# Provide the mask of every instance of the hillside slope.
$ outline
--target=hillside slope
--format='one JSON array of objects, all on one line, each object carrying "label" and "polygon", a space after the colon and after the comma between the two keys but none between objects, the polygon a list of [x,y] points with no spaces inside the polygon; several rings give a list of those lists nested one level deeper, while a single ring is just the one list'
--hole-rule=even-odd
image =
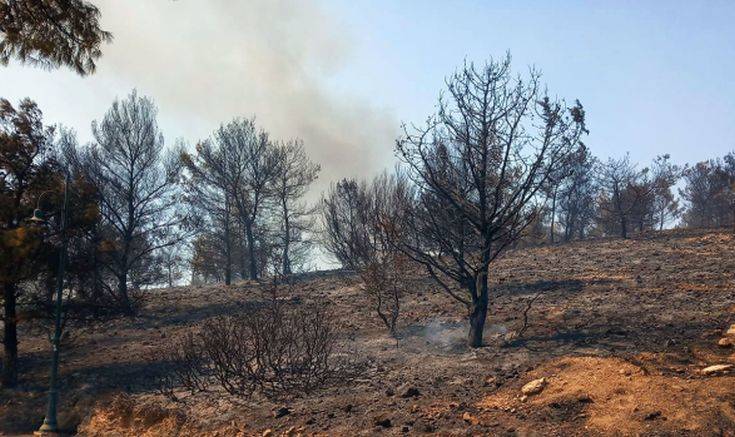
[{"label": "hillside slope", "polygon": [[[443,294],[428,280],[419,280],[404,301],[400,341],[390,340],[373,315],[355,277],[345,274],[310,275],[299,281],[293,292],[298,299],[326,301],[341,316],[345,343],[369,364],[355,381],[304,398],[276,404],[261,400],[241,403],[219,394],[199,394],[175,404],[156,394],[154,377],[160,364],[150,360],[153,351],[178,332],[213,315],[235,313],[262,293],[258,284],[177,288],[153,292],[137,319],[118,320],[77,333],[63,360],[62,420],[87,435],[262,435],[264,431],[308,435],[438,433],[443,435],[492,434],[584,435],[647,434],[719,435],[735,433],[735,378],[728,371],[706,374],[701,371],[709,365],[735,363],[731,348],[716,345],[735,318],[735,238],[726,232],[668,231],[627,240],[609,239],[511,251],[491,270],[494,287],[486,332],[487,347],[469,351],[464,345],[464,308]],[[26,379],[21,390],[1,392],[0,433],[29,432],[42,419],[47,345],[39,334],[20,345]],[[520,387],[542,376],[547,383],[540,393],[524,397]],[[522,337],[516,337],[529,301],[535,299],[528,313],[529,326]],[[285,406],[291,413],[276,419],[272,411]],[[411,396],[404,396],[409,388],[416,389]]]}]

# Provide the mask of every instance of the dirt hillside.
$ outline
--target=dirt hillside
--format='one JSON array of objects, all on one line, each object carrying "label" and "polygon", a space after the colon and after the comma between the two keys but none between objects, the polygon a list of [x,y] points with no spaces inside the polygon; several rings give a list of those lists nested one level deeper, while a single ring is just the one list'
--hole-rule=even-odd
[{"label": "dirt hillside", "polygon": [[[426,279],[417,280],[403,303],[399,341],[389,338],[371,311],[355,276],[342,273],[309,274],[300,279],[293,291],[295,299],[325,301],[341,318],[344,346],[358,353],[367,366],[355,380],[300,399],[274,403],[259,399],[240,401],[218,393],[197,394],[175,403],[156,393],[156,378],[161,365],[149,358],[161,344],[196,323],[214,315],[237,313],[262,294],[262,286],[251,283],[223,286],[186,287],[153,291],[138,318],[116,320],[73,333],[63,356],[61,418],[64,425],[84,435],[108,436],[231,435],[392,435],[434,433],[441,435],[735,435],[735,373],[730,372],[735,356],[725,333],[735,321],[735,238],[727,232],[667,231],[626,240],[608,239],[510,251],[491,270],[494,286],[484,348],[469,351],[465,346],[465,310]],[[21,349],[23,380],[20,389],[0,391],[0,434],[26,434],[38,426],[43,416],[48,349],[44,334],[23,329]],[[529,300],[535,299],[528,313],[528,328],[521,337],[517,336]],[[289,411],[277,418],[273,411]]]}]

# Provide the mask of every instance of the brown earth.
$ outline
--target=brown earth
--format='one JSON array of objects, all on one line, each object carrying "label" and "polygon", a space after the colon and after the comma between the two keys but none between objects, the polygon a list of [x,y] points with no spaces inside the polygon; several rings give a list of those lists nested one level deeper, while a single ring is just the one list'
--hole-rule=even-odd
[{"label": "brown earth", "polygon": [[[151,354],[172,336],[213,315],[237,313],[262,296],[261,286],[249,282],[232,286],[186,287],[153,291],[138,318],[117,320],[73,332],[63,355],[61,407],[62,424],[85,435],[109,436],[228,435],[261,435],[269,428],[274,435],[392,435],[434,433],[448,435],[735,435],[735,372],[702,373],[708,365],[735,363],[731,348],[716,345],[735,318],[735,238],[726,232],[666,231],[628,240],[606,239],[511,251],[492,268],[494,288],[486,333],[486,347],[472,351],[465,347],[465,310],[426,279],[417,280],[404,300],[400,341],[391,340],[372,313],[355,276],[342,273],[309,274],[300,279],[292,293],[301,300],[324,300],[341,316],[345,348],[357,352],[368,365],[357,379],[309,396],[276,404],[260,399],[241,401],[219,393],[198,394],[175,403],[156,393],[156,378],[161,364],[150,360]],[[0,432],[10,435],[30,433],[43,419],[48,350],[45,334],[26,325],[21,333],[22,381],[18,390],[0,390]],[[522,385],[543,376],[547,382],[541,393],[522,398]],[[522,324],[522,311],[537,294],[529,313],[529,327],[521,338],[516,335]],[[287,406],[291,413],[274,419],[274,409]],[[408,387],[418,389],[418,396],[402,397]]]}]

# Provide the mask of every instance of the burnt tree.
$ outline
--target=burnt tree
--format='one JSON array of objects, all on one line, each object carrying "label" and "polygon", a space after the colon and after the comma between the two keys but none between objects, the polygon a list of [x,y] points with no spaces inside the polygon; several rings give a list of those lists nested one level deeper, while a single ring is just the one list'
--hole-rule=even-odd
[{"label": "burnt tree", "polygon": [[527,80],[512,74],[509,55],[503,60],[489,62],[480,67],[467,63],[447,80],[447,92],[440,97],[437,111],[423,127],[404,127],[404,135],[397,141],[397,150],[416,189],[415,202],[398,224],[403,236],[396,243],[403,253],[426,268],[428,272],[449,295],[466,305],[470,325],[468,342],[471,347],[481,347],[489,299],[488,270],[492,262],[518,238],[524,228],[534,219],[542,201],[540,191],[547,186],[556,169],[578,145],[580,136],[586,132],[583,107],[578,102],[569,108],[564,102],[551,100],[542,90],[539,73],[532,70]]}]

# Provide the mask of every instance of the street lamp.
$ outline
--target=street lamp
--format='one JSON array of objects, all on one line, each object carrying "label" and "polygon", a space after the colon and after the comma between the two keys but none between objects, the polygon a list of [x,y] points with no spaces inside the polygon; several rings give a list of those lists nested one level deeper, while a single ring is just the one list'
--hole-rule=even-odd
[{"label": "street lamp", "polygon": [[[52,341],[52,345],[53,353],[49,387],[47,412],[42,425],[34,434],[37,435],[46,436],[58,433],[57,416],[58,390],[57,385],[58,375],[61,332],[62,296],[65,261],[67,249],[66,220],[68,196],[68,185],[69,175],[65,171],[64,180],[64,197],[61,212],[61,249],[59,253],[58,267],[56,289],[54,308],[54,335]],[[38,224],[46,222],[43,212],[39,207],[41,198],[45,192],[38,199],[37,207],[34,211],[32,216],[28,220]]]}]

